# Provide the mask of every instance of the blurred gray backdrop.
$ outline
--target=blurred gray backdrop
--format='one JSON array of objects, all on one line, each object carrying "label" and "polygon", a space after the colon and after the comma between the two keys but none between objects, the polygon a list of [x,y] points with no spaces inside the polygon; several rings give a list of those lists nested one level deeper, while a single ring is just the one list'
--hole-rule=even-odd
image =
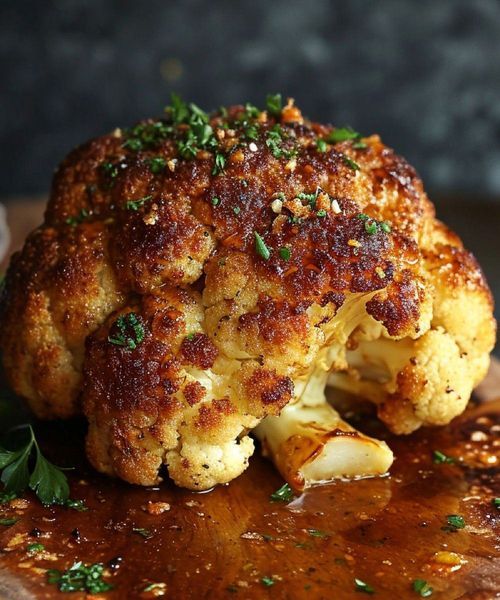
[{"label": "blurred gray backdrop", "polygon": [[0,5],[1,131],[0,196],[46,192],[54,167],[72,146],[119,125],[123,127],[142,117],[160,114],[173,89],[206,108],[248,100],[261,105],[267,91],[292,95],[310,117],[340,125],[349,124],[364,133],[377,132],[416,166],[431,192],[468,193],[500,197],[500,0],[340,0],[251,0],[187,0],[180,2],[164,0],[32,0],[18,1],[2,0]]}]

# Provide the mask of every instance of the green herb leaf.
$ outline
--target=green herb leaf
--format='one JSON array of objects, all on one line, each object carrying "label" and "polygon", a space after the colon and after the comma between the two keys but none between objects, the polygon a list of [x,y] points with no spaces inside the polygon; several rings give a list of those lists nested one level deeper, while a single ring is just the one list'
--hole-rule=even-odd
[{"label": "green herb leaf", "polygon": [[414,591],[422,597],[427,597],[431,596],[433,592],[433,588],[429,586],[426,580],[421,579],[417,579],[413,581],[412,587]]},{"label": "green herb leaf", "polygon": [[148,201],[152,199],[152,195],[150,195],[134,200],[128,200],[126,203],[126,208],[127,210],[138,211],[141,206],[142,206]]},{"label": "green herb leaf", "polygon": [[336,128],[326,137],[326,141],[332,143],[336,143],[349,140],[358,140],[362,135],[355,131],[350,127],[343,127],[341,128]]},{"label": "green herb leaf", "polygon": [[254,233],[255,239],[255,247],[257,254],[265,260],[269,260],[271,254],[269,249],[266,245],[262,237],[255,231]]},{"label": "green herb leaf", "polygon": [[362,592],[368,594],[374,594],[375,591],[373,587],[367,583],[357,578],[354,579],[354,580],[356,591]]},{"label": "green herb leaf", "polygon": [[266,107],[268,112],[275,117],[280,116],[282,109],[282,97],[279,93],[277,94],[268,94],[266,98]]},{"label": "green herb leaf", "polygon": [[19,519],[15,518],[3,518],[1,519],[0,520],[0,525],[2,526],[9,527],[13,525],[19,521]]},{"label": "green herb leaf", "polygon": [[293,499],[294,495],[293,491],[289,484],[285,482],[285,484],[273,493],[272,493],[270,497],[271,501],[276,502],[289,502]]},{"label": "green herb leaf", "polygon": [[36,554],[45,550],[45,548],[43,544],[39,543],[32,543],[27,546],[27,552],[32,555]]},{"label": "green herb leaf", "polygon": [[327,213],[326,210],[322,209],[317,211],[316,215],[321,218],[326,217]]},{"label": "green herb leaf", "polygon": [[360,166],[353,160],[347,156],[345,155],[342,156],[342,157],[345,164],[350,168],[355,171],[360,170]]},{"label": "green herb leaf", "polygon": [[447,525],[442,527],[443,531],[454,532],[465,527],[465,522],[464,518],[460,515],[447,515],[446,520],[447,518]]},{"label": "green herb leaf", "polygon": [[318,152],[322,153],[326,152],[327,148],[327,143],[324,139],[318,138],[316,141],[316,145]]},{"label": "green herb leaf", "polygon": [[220,203],[220,199],[217,197],[213,197],[211,201],[211,202],[214,207],[219,205]]},{"label": "green herb leaf", "polygon": [[233,208],[233,213],[236,215],[238,215],[241,211],[240,207],[236,206],[234,207]]},{"label": "green herb leaf", "polygon": [[446,455],[445,454],[438,450],[434,450],[433,453],[433,462],[436,464],[453,464],[455,463],[455,459]]},{"label": "green herb leaf", "polygon": [[68,498],[63,504],[66,507],[75,510],[79,512],[85,512],[89,510],[84,501],[84,500],[79,499],[75,500],[75,499]]},{"label": "green herb leaf", "polygon": [[17,498],[17,493],[15,492],[0,492],[0,505],[9,503],[13,499]]},{"label": "green herb leaf", "polygon": [[226,161],[226,159],[224,155],[220,153],[216,153],[215,156],[214,162],[214,166],[212,170],[212,175],[217,175],[223,172],[225,167]]},{"label": "green herb leaf", "polygon": [[166,159],[162,157],[154,157],[147,159],[147,163],[150,169],[153,174],[157,174],[161,172],[165,169],[167,162],[166,164]]},{"label": "green herb leaf", "polygon": [[145,528],[133,528],[133,532],[141,536],[146,539],[149,539],[153,537],[153,535],[151,531]]},{"label": "green herb leaf", "polygon": [[153,591],[157,589],[161,589],[165,588],[165,584],[163,583],[152,583],[143,588],[143,592],[148,592]]},{"label": "green herb leaf", "polygon": [[314,529],[307,529],[308,534],[313,537],[317,537],[323,539],[330,537],[330,534],[326,532],[320,530]]},{"label": "green herb leaf", "polygon": [[494,507],[500,510],[500,497],[499,497],[492,499],[492,503]]},{"label": "green herb leaf", "polygon": [[104,568],[103,563],[98,563],[86,565],[80,561],[74,563],[70,568],[64,571],[53,569],[47,571],[47,577],[48,583],[56,584],[60,592],[70,592],[81,591],[93,594],[103,593],[112,590],[113,586],[102,579]]},{"label": "green herb leaf", "polygon": [[75,216],[71,216],[66,219],[66,224],[70,225],[73,227],[75,227],[80,224],[87,218],[91,215],[90,214],[85,208],[82,208],[79,213]]},{"label": "green herb leaf", "polygon": [[[62,471],[51,463],[43,456],[36,440],[32,427],[28,424],[29,439],[23,447],[14,452],[6,450],[0,448],[0,454],[1,458],[0,469],[3,469],[1,480],[5,487],[4,493],[10,496],[22,493],[28,486],[34,491],[43,504],[64,503],[69,495],[69,488],[66,477]],[[36,455],[35,466],[31,474],[29,468],[30,458],[34,450]]]},{"label": "green herb leaf", "polygon": [[137,314],[133,312],[130,312],[125,315],[120,316],[111,328],[119,331],[113,336],[108,336],[108,341],[112,344],[125,347],[128,350],[134,350],[144,340],[145,334],[145,330]]},{"label": "green herb leaf", "polygon": [[274,579],[271,577],[265,576],[261,578],[261,582],[264,586],[269,587],[273,586],[275,583]]},{"label": "green herb leaf", "polygon": [[29,486],[36,494],[43,504],[50,505],[58,502],[63,498],[65,502],[69,495],[69,488],[67,479],[64,473],[46,459],[39,450],[38,445],[36,445],[36,459],[35,468],[29,480]]},{"label": "green herb leaf", "polygon": [[284,260],[288,261],[291,257],[291,251],[289,248],[285,247],[281,247],[279,250],[279,256]]}]

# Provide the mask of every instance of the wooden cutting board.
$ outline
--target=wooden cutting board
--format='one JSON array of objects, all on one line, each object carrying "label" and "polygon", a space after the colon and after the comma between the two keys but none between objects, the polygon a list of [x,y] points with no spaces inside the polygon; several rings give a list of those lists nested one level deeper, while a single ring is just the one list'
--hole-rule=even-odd
[{"label": "wooden cutting board", "polygon": [[[0,509],[0,517],[18,517],[16,525],[0,528],[0,599],[9,600],[74,597],[85,598],[85,593],[63,594],[46,581],[46,569],[66,569],[75,561],[106,564],[106,578],[115,588],[97,597],[114,599],[163,597],[174,600],[215,598],[346,599],[364,597],[355,584],[356,577],[374,588],[373,598],[402,599],[419,597],[411,588],[415,579],[428,580],[437,599],[491,599],[500,591],[500,511],[492,505],[492,498],[500,496],[500,400],[474,404],[448,427],[422,430],[408,437],[391,436],[373,419],[363,429],[386,439],[397,457],[389,477],[336,483],[312,489],[288,504],[271,502],[269,495],[283,483],[271,465],[256,453],[248,470],[239,479],[205,494],[189,493],[166,482],[156,489],[142,489],[95,474],[85,461],[82,449],[84,423],[37,424],[37,432],[49,457],[59,465],[77,467],[69,473],[72,498],[84,500],[89,510],[81,512],[61,507],[44,507],[30,495]],[[500,388],[500,369],[497,362],[477,394],[481,401],[491,400]],[[463,515],[467,527],[457,531],[444,531],[449,514]],[[434,449],[459,459],[455,465],[432,463]],[[46,551],[30,557],[27,545],[42,542]],[[169,508],[160,514],[150,514],[159,508]]]}]

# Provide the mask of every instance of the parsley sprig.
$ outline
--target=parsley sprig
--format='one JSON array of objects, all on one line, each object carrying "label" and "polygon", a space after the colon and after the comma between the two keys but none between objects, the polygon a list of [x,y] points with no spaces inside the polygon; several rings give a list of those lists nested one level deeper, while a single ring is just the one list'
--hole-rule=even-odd
[{"label": "parsley sprig", "polygon": [[293,491],[289,484],[286,483],[273,493],[271,494],[270,498],[272,502],[285,502],[285,503],[289,502],[293,499],[294,495]]},{"label": "parsley sprig", "polygon": [[117,329],[117,334],[108,336],[108,341],[112,344],[124,347],[128,350],[134,350],[144,340],[145,334],[144,326],[143,326],[138,317],[134,312],[130,312],[125,315],[120,316],[114,323],[113,327]]},{"label": "parsley sprig", "polygon": [[414,580],[412,585],[413,591],[417,593],[421,597],[425,598],[431,596],[433,592],[433,588],[429,586],[426,580],[420,579]]},{"label": "parsley sprig", "polygon": [[98,563],[85,565],[81,560],[73,564],[69,569],[62,571],[55,569],[51,569],[47,571],[47,577],[48,583],[56,584],[60,592],[70,592],[81,591],[96,594],[109,591],[114,588],[111,584],[103,580],[104,567],[102,563]]},{"label": "parsley sprig", "polygon": [[[2,470],[1,480],[4,485],[4,494],[21,494],[28,487],[34,491],[42,503],[46,505],[55,504],[65,504],[69,497],[69,488],[66,476],[63,472],[44,457],[40,449],[31,425],[27,425],[29,436],[27,443],[19,449],[12,451],[0,447],[0,470]],[[34,468],[31,467],[33,463],[32,458],[34,458]]]}]

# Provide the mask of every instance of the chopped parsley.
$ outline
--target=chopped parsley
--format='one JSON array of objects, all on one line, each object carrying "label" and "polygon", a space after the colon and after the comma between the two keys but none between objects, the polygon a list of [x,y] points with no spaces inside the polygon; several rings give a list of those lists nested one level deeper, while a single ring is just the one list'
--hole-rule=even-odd
[{"label": "chopped parsley", "polygon": [[494,507],[500,510],[500,497],[499,497],[492,499],[492,503]]},{"label": "chopped parsley", "polygon": [[452,532],[458,531],[457,530],[465,528],[465,522],[464,518],[460,515],[447,515],[446,520],[447,518],[447,524],[441,528],[445,531]]},{"label": "chopped parsley", "polygon": [[[289,484],[285,482],[285,484],[273,493],[272,493],[270,497],[271,501],[276,502],[289,502],[293,499],[294,495],[293,491]],[[281,253],[281,248],[280,251]]]},{"label": "chopped parsley", "polygon": [[330,534],[321,530],[315,529],[307,529],[308,534],[312,537],[317,537],[323,539],[330,537]]},{"label": "chopped parsley", "polygon": [[113,326],[119,331],[113,336],[108,336],[108,341],[112,344],[124,347],[129,350],[134,350],[144,340],[145,334],[144,328],[137,315],[133,312],[130,312],[117,318]]},{"label": "chopped parsley", "polygon": [[71,225],[69,226],[75,227],[80,224],[87,218],[91,215],[90,214],[88,210],[84,208],[82,208],[79,213],[75,216],[71,216],[66,219],[66,224]]},{"label": "chopped parsley", "polygon": [[0,525],[2,526],[9,527],[13,525],[18,522],[19,519],[15,518],[3,518],[1,519],[0,520]]},{"label": "chopped parsley", "polygon": [[357,216],[358,219],[364,222],[365,230],[369,235],[375,234],[381,231],[387,234],[391,232],[391,228],[389,224],[384,221],[380,222],[370,217],[364,213],[359,213]]},{"label": "chopped parsley", "polygon": [[361,134],[357,132],[350,127],[343,127],[334,129],[326,138],[326,141],[332,143],[338,143],[343,141],[354,140],[358,140],[361,138]]},{"label": "chopped parsley", "polygon": [[269,260],[271,254],[269,249],[266,245],[262,237],[255,231],[254,233],[255,241],[255,247],[257,254],[265,260]]},{"label": "chopped parsley", "polygon": [[356,171],[360,170],[360,166],[353,160],[347,156],[345,155],[342,156],[342,157],[345,164],[350,168],[355,171]]},{"label": "chopped parsley", "polygon": [[274,579],[271,577],[265,576],[261,578],[261,582],[264,586],[269,587],[273,586],[275,583]]},{"label": "chopped parsley", "polygon": [[316,214],[317,216],[323,218],[324,216],[325,218],[327,214],[326,210],[322,209],[320,210],[318,210]]},{"label": "chopped parsley", "polygon": [[297,149],[285,149],[281,146],[285,140],[285,133],[282,127],[278,124],[276,124],[267,132],[266,145],[269,149],[275,158],[284,158],[289,159],[297,155]]},{"label": "chopped parsley", "polygon": [[[7,450],[0,447],[0,469],[2,473],[1,480],[5,487],[4,493],[21,493],[28,487],[34,491],[42,503],[46,505],[66,502],[69,496],[69,488],[66,476],[61,470],[47,460],[41,452],[32,427],[28,425],[29,438],[25,445],[14,451]],[[31,467],[30,457],[34,457],[34,467]]]},{"label": "chopped parsley", "polygon": [[233,208],[233,213],[236,215],[238,215],[241,211],[240,207],[236,206],[234,207]]},{"label": "chopped parsley", "polygon": [[85,501],[80,499],[73,499],[69,498],[62,504],[66,507],[75,510],[79,512],[85,512],[89,510],[85,503]]},{"label": "chopped parsley", "polygon": [[148,584],[142,591],[144,592],[148,592],[153,591],[157,589],[162,589],[166,586],[165,585],[164,583],[150,583],[152,584]]},{"label": "chopped parsley", "polygon": [[368,594],[374,594],[375,591],[373,587],[367,583],[357,578],[354,579],[354,580],[356,591],[361,592]]},{"label": "chopped parsley", "polygon": [[214,207],[219,205],[220,203],[220,199],[217,197],[213,197],[211,201],[211,202]]},{"label": "chopped parsley", "polygon": [[316,142],[316,145],[318,152],[324,153],[327,149],[327,143],[324,139],[318,138]]},{"label": "chopped parsley", "polygon": [[189,341],[193,341],[195,338],[195,333],[189,333],[190,334],[186,335],[186,338],[185,339]]},{"label": "chopped parsley", "polygon": [[149,539],[153,537],[153,535],[151,531],[145,528],[133,528],[133,532],[141,536],[146,539]]},{"label": "chopped parsley", "polygon": [[455,463],[455,459],[446,455],[440,451],[438,450],[434,450],[432,455],[433,457],[433,462],[436,464],[453,464]]},{"label": "chopped parsley", "polygon": [[27,546],[27,552],[32,555],[36,554],[45,550],[45,548],[43,544],[39,543],[32,543]]},{"label": "chopped parsley", "polygon": [[173,132],[173,128],[163,121],[152,121],[154,122],[143,123],[139,124],[132,128],[124,132],[126,138],[123,147],[135,152],[157,147],[162,141],[170,137]]},{"label": "chopped parsley", "polygon": [[153,174],[157,174],[161,172],[165,169],[167,163],[165,158],[161,157],[153,157],[148,159],[147,158],[147,163],[150,169]]},{"label": "chopped parsley", "polygon": [[420,595],[421,597],[425,598],[431,596],[433,592],[433,588],[429,586],[426,580],[420,579],[414,580],[412,585],[413,591]]},{"label": "chopped parsley", "polygon": [[285,247],[281,247],[279,250],[279,256],[284,260],[288,261],[291,257],[291,251],[289,248]]},{"label": "chopped parsley", "polygon": [[266,108],[268,112],[272,115],[276,117],[280,116],[283,107],[282,102],[282,97],[280,93],[276,94],[271,94],[267,95],[266,100]]},{"label": "chopped parsley", "polygon": [[148,201],[152,199],[152,195],[148,195],[141,198],[139,198],[135,200],[128,200],[126,203],[126,208],[127,210],[138,211],[140,207],[141,207]]},{"label": "chopped parsley", "polygon": [[102,579],[104,568],[103,563],[98,563],[86,565],[81,561],[77,561],[69,569],[62,571],[55,569],[51,569],[47,571],[47,579],[48,583],[57,585],[60,592],[73,592],[78,591],[87,592],[91,594],[97,594],[109,591],[114,587]]},{"label": "chopped parsley", "polygon": [[314,209],[316,205],[316,201],[320,190],[318,187],[315,193],[305,193],[303,192],[298,194],[297,198],[308,203],[311,209]]},{"label": "chopped parsley", "polygon": [[225,167],[226,161],[226,159],[224,155],[218,152],[215,155],[214,162],[214,166],[212,170],[212,175],[217,175],[223,172]]}]

